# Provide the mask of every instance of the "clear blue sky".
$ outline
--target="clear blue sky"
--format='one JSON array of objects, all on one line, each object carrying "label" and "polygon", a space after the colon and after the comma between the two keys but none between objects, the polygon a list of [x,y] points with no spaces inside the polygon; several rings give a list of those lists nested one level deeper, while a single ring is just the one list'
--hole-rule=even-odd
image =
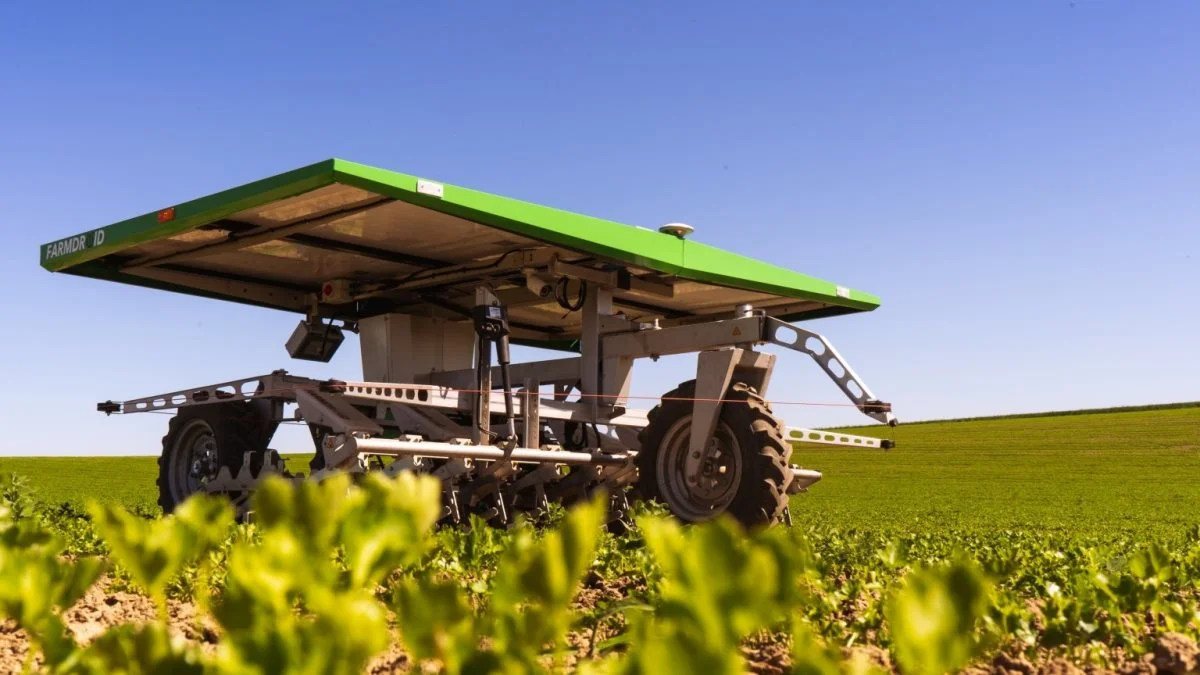
[{"label": "clear blue sky", "polygon": [[[645,4],[624,12],[598,2],[430,3],[177,3],[4,3],[0,10],[0,257],[5,274],[0,454],[156,453],[167,418],[154,415],[104,419],[93,404],[289,367],[295,372],[358,377],[356,345],[348,344],[328,368],[288,361],[282,345],[296,319],[287,314],[47,273],[37,265],[38,244],[335,155],[647,227],[678,220],[695,225],[697,239],[878,294],[885,302],[877,312],[817,321],[877,394],[894,402],[901,420],[1200,399],[1200,39],[1200,4],[1077,2]],[[839,395],[810,361],[786,354],[776,370],[772,398],[838,402]],[[688,363],[674,358],[638,371],[634,392],[658,394],[687,377]],[[780,407],[789,423],[815,425],[856,419],[825,408]]]}]

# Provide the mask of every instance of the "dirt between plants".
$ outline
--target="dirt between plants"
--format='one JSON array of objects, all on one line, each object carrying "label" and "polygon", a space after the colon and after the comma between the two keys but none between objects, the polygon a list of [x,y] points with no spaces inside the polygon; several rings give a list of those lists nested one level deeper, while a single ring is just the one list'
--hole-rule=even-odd
[{"label": "dirt between plants", "polygon": [[[122,591],[109,591],[110,580],[106,578],[92,586],[76,604],[64,614],[63,619],[68,629],[79,644],[88,644],[112,627],[129,623],[146,623],[156,619],[156,610],[153,602],[147,597]],[[174,601],[168,601],[168,621],[172,633],[203,645],[210,649],[214,647],[217,635],[208,618],[201,629],[196,628],[196,612],[193,604]],[[19,629],[10,621],[0,622],[0,672],[20,672],[29,651],[29,641],[24,631]],[[34,664],[41,665],[41,656],[34,656]]]},{"label": "dirt between plants", "polygon": [[973,666],[964,671],[964,675],[1099,675],[1112,673],[1118,675],[1182,675],[1200,673],[1200,646],[1189,637],[1176,633],[1166,633],[1159,636],[1153,650],[1137,658],[1128,658],[1119,653],[1113,655],[1113,660],[1118,664],[1112,669],[1078,666],[1064,659],[1042,654],[1033,662],[1020,655],[1012,653],[1000,653],[988,664]]},{"label": "dirt between plants", "polygon": [[[1016,652],[1001,652],[989,662],[977,664],[963,671],[968,675],[1098,675],[1105,673],[1136,675],[1200,673],[1200,645],[1182,634],[1168,633],[1160,635],[1152,652],[1135,659],[1117,658],[1118,665],[1113,671],[1081,666],[1044,654],[1031,661]],[[569,670],[596,654],[596,646],[625,629],[625,617],[612,606],[631,597],[645,596],[645,580],[635,578],[605,579],[593,574],[588,576],[573,606],[585,619],[584,628],[568,635],[569,652],[561,666]],[[111,579],[105,578],[93,586],[63,617],[68,628],[78,642],[85,645],[116,625],[152,622],[157,615],[153,602],[143,595],[112,589]],[[783,675],[791,670],[790,641],[785,633],[764,631],[749,637],[741,648],[749,672],[771,675]],[[169,600],[168,619],[171,632],[210,651],[215,648],[220,636],[216,625],[207,617],[198,625],[194,604]],[[11,622],[0,622],[0,673],[20,672],[28,655],[28,637]],[[393,625],[393,641],[387,650],[374,659],[366,671],[373,675],[414,672],[414,664],[398,643],[398,632]],[[890,672],[900,672],[886,650],[869,645],[844,650],[844,658],[867,663]],[[419,670],[436,672],[436,664],[423,664]],[[33,665],[40,666],[40,658],[35,657]]]}]

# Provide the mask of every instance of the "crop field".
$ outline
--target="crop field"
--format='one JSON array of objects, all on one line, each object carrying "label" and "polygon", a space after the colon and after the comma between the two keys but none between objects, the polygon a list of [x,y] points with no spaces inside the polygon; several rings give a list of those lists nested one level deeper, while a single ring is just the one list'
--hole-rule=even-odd
[{"label": "crop field", "polygon": [[[895,428],[898,447],[888,452],[849,451],[826,446],[797,449],[792,460],[823,471],[825,478],[794,503],[793,513],[807,522],[824,522],[841,527],[884,528],[894,524],[908,529],[920,523],[933,528],[952,526],[986,530],[1030,525],[1063,532],[1104,534],[1119,530],[1142,534],[1179,532],[1200,522],[1200,405],[1182,408],[923,423]],[[877,426],[846,431],[887,437]]]},{"label": "crop field", "polygon": [[[636,530],[616,536],[602,532],[603,502],[554,512],[545,524],[498,532],[479,523],[467,530],[434,528],[438,485],[426,479],[370,480],[350,490],[338,480],[295,486],[279,481],[258,491],[254,524],[238,526],[220,499],[194,499],[171,518],[153,518],[155,458],[0,458],[0,474],[19,474],[0,486],[0,617],[0,666],[68,672],[528,672],[541,670],[595,673],[704,672],[831,673],[886,672],[1190,672],[1200,664],[1200,404],[1158,409],[924,423],[898,427],[894,451],[797,447],[792,461],[823,471],[826,478],[791,503],[794,525],[747,533],[725,521],[683,528],[653,508],[640,511]],[[858,433],[891,433],[875,426]]]},{"label": "crop field", "polygon": [[[792,512],[797,522],[876,530],[918,526],[992,529],[1027,525],[1079,533],[1105,533],[1120,529],[1142,534],[1178,532],[1198,523],[1200,510],[1200,402],[1187,407],[1111,412],[919,423],[895,428],[898,447],[888,452],[825,446],[797,446],[792,461],[824,472],[824,478],[806,494],[794,497]],[[155,508],[156,457],[50,457],[46,458],[0,458],[0,474],[15,473],[27,478],[42,502],[83,504],[88,498],[110,501],[132,507]],[[876,425],[846,431],[891,438],[891,430]],[[307,456],[285,456],[289,469],[307,472]]]}]

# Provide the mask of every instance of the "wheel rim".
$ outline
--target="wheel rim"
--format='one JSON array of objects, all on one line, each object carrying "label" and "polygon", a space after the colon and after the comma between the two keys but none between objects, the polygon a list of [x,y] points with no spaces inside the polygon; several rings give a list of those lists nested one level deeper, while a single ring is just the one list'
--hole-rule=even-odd
[{"label": "wheel rim", "polygon": [[668,429],[658,450],[656,461],[656,471],[659,490],[669,508],[676,516],[689,521],[701,521],[711,519],[724,512],[736,496],[742,473],[742,454],[737,438],[727,423],[719,421],[701,460],[701,471],[693,485],[687,482],[684,470],[689,451],[691,420],[689,416],[678,420]]},{"label": "wheel rim", "polygon": [[192,494],[203,491],[205,484],[216,478],[219,467],[217,444],[212,429],[205,421],[197,419],[189,421],[172,446],[170,485],[171,493],[177,504]]}]

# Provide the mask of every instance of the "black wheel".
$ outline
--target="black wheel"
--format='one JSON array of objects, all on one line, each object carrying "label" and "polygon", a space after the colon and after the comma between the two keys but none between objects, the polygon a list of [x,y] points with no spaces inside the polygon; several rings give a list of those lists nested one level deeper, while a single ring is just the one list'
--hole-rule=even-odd
[{"label": "black wheel", "polygon": [[[170,421],[167,434],[163,437],[163,450],[158,462],[159,504],[165,514],[171,513],[190,495],[204,490],[204,485],[216,478],[220,469],[226,466],[235,477],[242,467],[245,453],[252,452],[251,469],[256,477],[268,459],[267,445],[276,428],[261,408],[250,402],[231,402],[182,408]],[[237,492],[227,494],[240,508],[249,495]]]},{"label": "black wheel", "polygon": [[792,448],[784,439],[782,425],[773,415],[767,403],[748,385],[736,382],[728,390],[697,481],[691,484],[685,479],[684,466],[689,450],[691,422],[695,385],[694,380],[684,383],[663,397],[663,402],[649,412],[649,423],[639,435],[640,449],[637,458],[639,473],[637,488],[640,497],[661,502],[677,517],[686,522],[701,522],[727,512],[745,526],[751,527],[773,523],[780,519],[787,505],[787,490],[792,479],[788,464]]}]

